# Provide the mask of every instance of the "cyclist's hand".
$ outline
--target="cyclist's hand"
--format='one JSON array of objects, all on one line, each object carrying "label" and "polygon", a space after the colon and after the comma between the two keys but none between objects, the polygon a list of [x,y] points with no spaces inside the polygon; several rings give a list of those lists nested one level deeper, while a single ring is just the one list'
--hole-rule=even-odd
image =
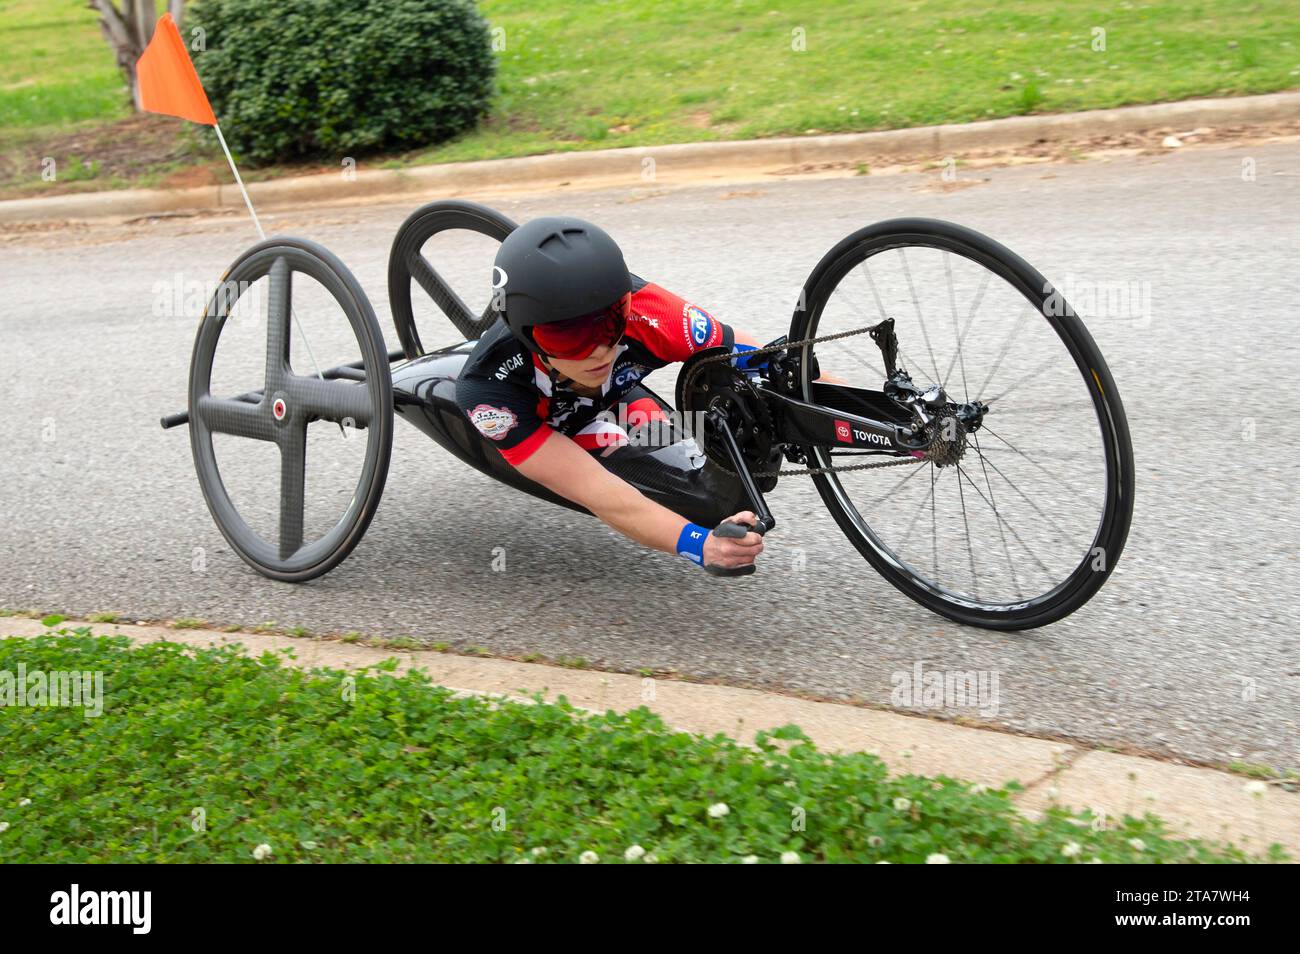
[{"label": "cyclist's hand", "polygon": [[[731,570],[749,567],[748,572],[753,572],[754,559],[763,551],[763,537],[752,530],[739,537],[720,536],[716,529],[706,539],[703,550],[705,569],[712,567]],[[736,524],[752,527],[756,521],[756,515],[748,510],[730,516],[723,524]]]}]

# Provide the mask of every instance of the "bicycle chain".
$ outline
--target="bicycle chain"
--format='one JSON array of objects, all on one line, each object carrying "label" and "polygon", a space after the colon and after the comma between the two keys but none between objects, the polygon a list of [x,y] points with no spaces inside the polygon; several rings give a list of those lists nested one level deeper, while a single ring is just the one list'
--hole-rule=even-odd
[{"label": "bicycle chain", "polygon": [[[767,346],[746,351],[741,355],[730,353],[701,359],[693,366],[690,375],[682,386],[683,393],[689,393],[696,377],[705,365],[731,361],[742,356],[747,360],[767,354],[785,352],[813,345],[851,337],[870,332],[871,327],[864,327],[817,338],[809,338],[780,345]],[[917,458],[910,457],[879,462],[833,467],[820,467],[795,470],[762,471],[751,473],[754,478],[789,476],[808,476],[865,470],[920,463]],[[726,473],[736,477],[735,472],[715,460],[714,464]]]}]

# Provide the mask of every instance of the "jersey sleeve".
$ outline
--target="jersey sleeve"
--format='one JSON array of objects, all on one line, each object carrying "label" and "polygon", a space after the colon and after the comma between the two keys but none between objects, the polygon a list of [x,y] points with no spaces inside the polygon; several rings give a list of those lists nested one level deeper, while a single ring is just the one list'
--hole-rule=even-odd
[{"label": "jersey sleeve", "polygon": [[459,378],[456,387],[457,405],[481,435],[493,443],[508,462],[517,467],[531,456],[553,431],[543,419],[538,404],[544,399],[537,393],[512,382],[471,376]]},{"label": "jersey sleeve", "polygon": [[699,351],[721,345],[730,348],[734,342],[734,331],[701,307],[691,303],[655,284],[647,282],[633,295],[627,333],[639,341],[664,364],[684,361]]}]

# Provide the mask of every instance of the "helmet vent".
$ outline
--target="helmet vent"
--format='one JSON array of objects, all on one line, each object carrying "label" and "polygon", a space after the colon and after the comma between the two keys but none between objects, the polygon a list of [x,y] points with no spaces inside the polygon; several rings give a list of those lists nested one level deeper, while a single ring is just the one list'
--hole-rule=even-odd
[{"label": "helmet vent", "polygon": [[584,228],[568,228],[555,231],[545,238],[539,246],[539,250],[545,254],[549,254],[553,252],[557,243],[562,246],[568,248],[573,246],[575,238],[589,239]]}]

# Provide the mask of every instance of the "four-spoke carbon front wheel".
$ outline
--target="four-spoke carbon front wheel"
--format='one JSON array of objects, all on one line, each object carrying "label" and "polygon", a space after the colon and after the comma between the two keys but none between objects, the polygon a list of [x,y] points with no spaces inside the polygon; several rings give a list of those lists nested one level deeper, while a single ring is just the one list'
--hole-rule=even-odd
[{"label": "four-spoke carbon front wheel", "polygon": [[[291,582],[306,581],[326,572],[344,560],[360,540],[378,507],[389,465],[393,425],[393,400],[387,353],[375,314],[356,279],[337,258],[316,243],[296,238],[273,238],[250,249],[230,267],[200,322],[191,362],[189,388],[189,418],[192,450],[197,476],[209,509],[226,540],[245,561],[266,577]],[[305,534],[308,428],[334,428],[336,441],[365,441],[360,473],[339,520],[313,540]],[[360,359],[333,370],[327,379],[311,358],[307,368],[292,368],[290,341],[303,327],[294,307],[294,275],[313,281],[347,319]],[[213,395],[213,369],[219,341],[242,297],[265,286],[265,358],[260,387],[231,396]],[[251,454],[250,442],[273,445],[279,452],[278,480],[262,488],[257,503],[278,507],[278,533],[258,533],[237,507],[218,464],[213,435],[230,435]]]}]

